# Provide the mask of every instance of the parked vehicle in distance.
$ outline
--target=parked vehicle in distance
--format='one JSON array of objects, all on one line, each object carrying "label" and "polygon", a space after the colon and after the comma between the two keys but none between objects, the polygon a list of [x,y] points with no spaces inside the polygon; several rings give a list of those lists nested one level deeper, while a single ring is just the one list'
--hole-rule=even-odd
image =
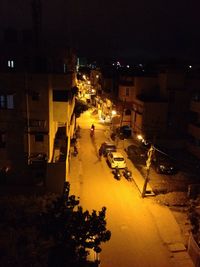
[{"label": "parked vehicle in distance", "polygon": [[109,152],[107,155],[108,164],[109,164],[111,168],[115,168],[118,167],[120,169],[124,169],[126,167],[126,163],[124,158],[122,154],[119,152]]},{"label": "parked vehicle in distance", "polygon": [[118,180],[122,179],[121,178],[121,174],[118,167],[115,167],[113,171],[111,172],[113,173],[115,178]]},{"label": "parked vehicle in distance", "polygon": [[132,172],[126,167],[123,172],[124,177],[129,181],[133,180],[132,179]]},{"label": "parked vehicle in distance", "polygon": [[[151,165],[154,168],[157,173],[162,174],[168,174],[170,175],[175,174],[179,171],[178,170],[175,163],[170,157],[165,154],[162,153],[157,150],[155,150],[152,158]],[[138,146],[134,145],[130,145],[125,150],[128,156],[135,164],[146,165],[146,161],[148,157],[147,154],[149,147],[147,146],[142,146],[144,145]],[[160,149],[161,151],[163,150],[161,149]]]},{"label": "parked vehicle in distance", "polygon": [[47,155],[44,153],[32,153],[30,157],[29,156],[29,160],[30,164],[40,164],[38,165],[42,164],[47,163]]},{"label": "parked vehicle in distance", "polygon": [[147,156],[147,151],[149,150],[145,148],[147,147],[133,145],[129,145],[131,146],[128,146],[125,150],[129,159],[130,159],[135,163],[141,164],[144,165],[146,164]]},{"label": "parked vehicle in distance", "polygon": [[111,139],[114,140],[115,140],[116,137],[120,138],[121,140],[131,138],[132,134],[132,130],[130,126],[126,125],[122,126],[117,128],[116,129],[111,135]]},{"label": "parked vehicle in distance", "polygon": [[101,155],[106,156],[108,156],[106,155],[110,152],[116,152],[117,150],[116,146],[112,143],[106,142],[105,142],[101,144],[99,151],[101,154]]},{"label": "parked vehicle in distance", "polygon": [[132,130],[130,126],[126,125],[122,126],[118,128],[117,129],[117,133],[119,137],[119,138],[123,139],[127,139],[131,137],[132,133]]},{"label": "parked vehicle in distance", "polygon": [[157,173],[162,174],[167,174],[172,175],[177,173],[178,171],[174,161],[170,158],[167,156],[162,154],[162,153],[155,151],[155,153],[152,159],[152,166],[155,170]]}]

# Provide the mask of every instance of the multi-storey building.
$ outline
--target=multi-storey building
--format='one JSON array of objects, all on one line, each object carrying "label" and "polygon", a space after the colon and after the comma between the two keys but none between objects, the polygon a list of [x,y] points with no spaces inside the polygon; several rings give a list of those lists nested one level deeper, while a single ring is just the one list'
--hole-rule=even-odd
[{"label": "multi-storey building", "polygon": [[73,136],[75,121],[75,117],[73,113],[75,102],[75,71],[76,57],[72,49],[55,41],[54,34],[50,39],[42,38],[40,15],[40,1],[33,1],[32,6],[27,2],[32,8],[32,20],[26,16],[20,18],[21,23],[15,24],[13,22],[19,14],[19,11],[10,21],[8,16],[1,17],[0,40],[1,55],[0,56],[0,167],[9,167],[14,173],[15,177],[21,178],[26,174],[27,166],[42,155],[45,155],[50,165],[62,160],[64,163],[62,178],[67,180],[69,160],[70,141]]},{"label": "multi-storey building", "polygon": [[131,72],[120,74],[118,80],[118,97],[120,102],[121,108],[120,114],[122,118],[121,123],[130,125],[132,127],[134,137],[141,133],[145,139],[161,144],[173,147],[178,147],[185,146],[187,137],[187,130],[189,106],[191,92],[188,79],[187,72],[183,69],[166,66],[163,68],[158,68],[156,72]]},{"label": "multi-storey building", "polygon": [[200,78],[199,74],[194,76],[188,78],[188,87],[190,88],[191,92],[189,116],[188,122],[189,120],[188,129],[188,135],[189,135],[187,143],[187,147],[189,151],[200,159]]}]

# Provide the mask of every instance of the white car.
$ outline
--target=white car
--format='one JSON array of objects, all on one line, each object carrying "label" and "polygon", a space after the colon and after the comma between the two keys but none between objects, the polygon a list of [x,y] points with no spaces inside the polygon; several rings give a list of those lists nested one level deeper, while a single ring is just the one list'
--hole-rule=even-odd
[{"label": "white car", "polygon": [[119,152],[109,152],[107,155],[107,159],[109,164],[111,168],[115,168],[118,167],[120,169],[124,169],[126,167],[126,163],[124,158],[123,155]]}]

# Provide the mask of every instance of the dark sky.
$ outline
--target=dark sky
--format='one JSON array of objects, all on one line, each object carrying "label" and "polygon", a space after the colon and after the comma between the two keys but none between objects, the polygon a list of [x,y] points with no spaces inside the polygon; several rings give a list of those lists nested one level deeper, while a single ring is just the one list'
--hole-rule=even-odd
[{"label": "dark sky", "polygon": [[113,1],[109,0],[70,0],[66,6],[66,20],[71,39],[83,53],[116,55],[133,56],[170,56],[199,57],[200,41],[200,1],[156,0],[142,0],[138,1],[130,0]]},{"label": "dark sky", "polygon": [[[47,33],[46,27],[57,36],[53,37],[62,40],[66,39],[81,52],[82,55],[94,55],[140,57],[179,57],[200,59],[200,0],[139,0],[137,1],[131,0],[51,0],[40,0],[42,5],[42,20],[44,32]],[[16,16],[16,21],[24,25],[23,21],[25,16],[30,20],[31,14],[30,4],[32,0],[1,0],[0,9],[1,16],[4,12],[5,5],[8,13],[5,18],[14,20],[14,16]],[[29,12],[24,10],[29,9]]]}]

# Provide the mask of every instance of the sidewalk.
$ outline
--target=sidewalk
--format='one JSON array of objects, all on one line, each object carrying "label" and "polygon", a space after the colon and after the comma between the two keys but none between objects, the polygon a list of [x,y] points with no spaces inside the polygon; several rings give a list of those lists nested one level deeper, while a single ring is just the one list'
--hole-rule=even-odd
[{"label": "sidewalk", "polygon": [[185,246],[184,246],[182,237],[181,232],[179,226],[174,217],[172,213],[168,207],[157,204],[151,200],[148,199],[147,207],[150,212],[152,216],[161,238],[168,248],[171,254],[171,258],[173,265],[171,266],[180,267],[194,267],[194,265],[189,255]]},{"label": "sidewalk", "polygon": [[[147,207],[151,214],[158,230],[160,236],[163,241],[167,246],[171,254],[171,259],[174,267],[195,267],[188,253],[183,241],[179,225],[178,224],[169,208],[155,203],[153,198],[147,198],[143,200],[147,202]],[[126,158],[127,163],[128,167],[132,172],[134,181],[141,194],[144,183],[144,178],[138,170],[134,166],[130,159],[127,158],[127,153],[123,150],[128,146],[135,143],[136,141],[132,139],[128,139],[121,142],[121,145],[118,146],[121,151]],[[146,193],[146,197],[155,195],[152,190],[148,183]]]}]

